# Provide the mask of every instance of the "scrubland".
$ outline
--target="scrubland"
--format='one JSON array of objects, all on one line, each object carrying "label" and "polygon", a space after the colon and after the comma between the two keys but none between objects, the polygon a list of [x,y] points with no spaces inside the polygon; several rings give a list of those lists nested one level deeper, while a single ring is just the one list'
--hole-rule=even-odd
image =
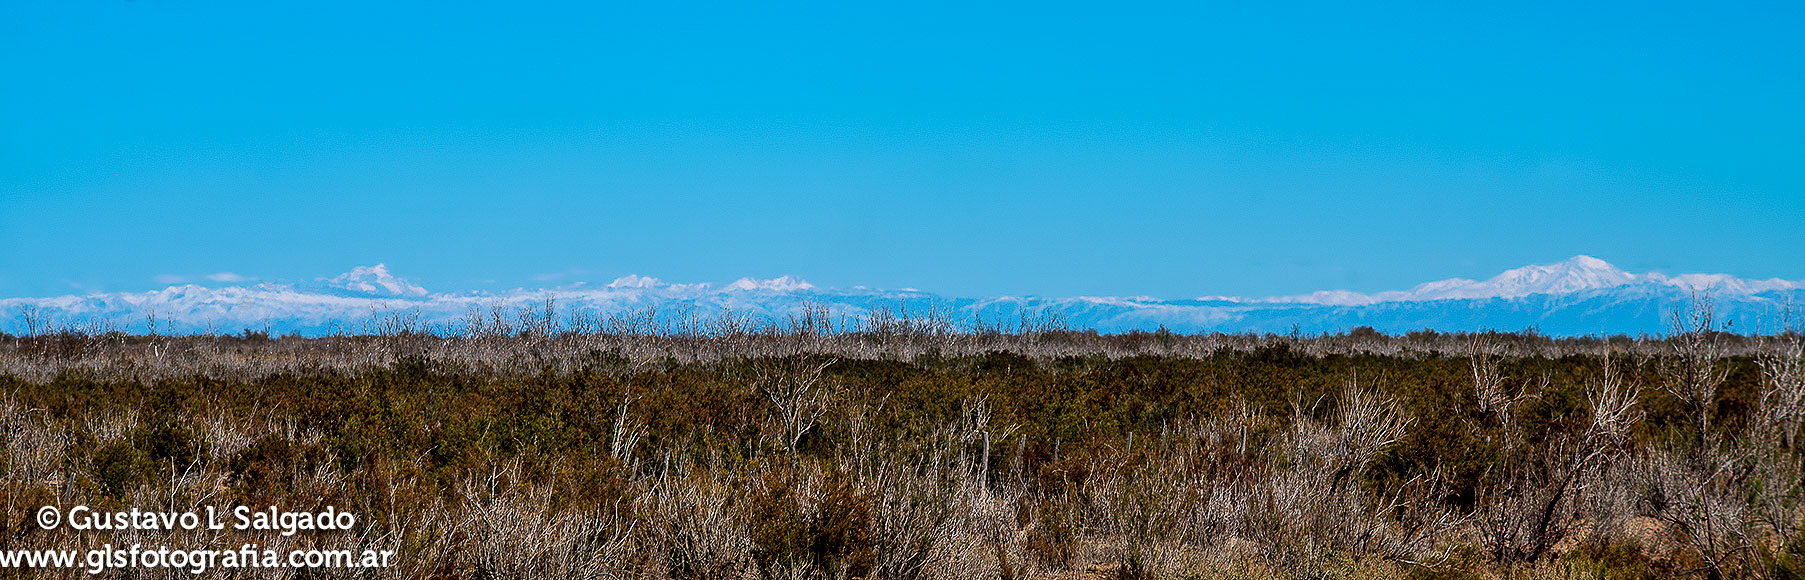
[{"label": "scrubland", "polygon": [[[1527,333],[1295,336],[1136,334],[1101,336],[1028,321],[1011,328],[954,328],[937,321],[878,316],[850,326],[807,315],[778,324],[726,317],[677,325],[557,318],[553,310],[474,314],[462,329],[418,329],[403,316],[382,316],[355,336],[155,336],[65,331],[0,337],[0,550],[90,547],[136,540],[178,548],[305,547],[395,550],[394,567],[351,570],[218,570],[209,577],[529,578],[985,578],[1805,578],[1801,427],[1805,419],[1805,343],[1796,332],[1753,336],[1719,333],[1707,303],[1677,312],[1669,337],[1554,339]],[[108,532],[40,529],[31,518],[40,505],[190,511],[234,505],[356,512],[354,532],[284,535],[252,531]],[[85,571],[8,569],[3,576],[84,577]],[[184,571],[126,570],[111,576],[188,577]]]}]

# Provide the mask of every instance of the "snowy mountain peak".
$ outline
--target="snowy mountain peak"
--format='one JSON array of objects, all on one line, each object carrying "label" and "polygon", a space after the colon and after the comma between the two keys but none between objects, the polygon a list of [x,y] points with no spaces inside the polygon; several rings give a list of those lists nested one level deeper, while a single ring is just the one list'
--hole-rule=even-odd
[{"label": "snowy mountain peak", "polygon": [[428,293],[424,288],[406,279],[394,276],[384,264],[380,263],[373,266],[359,266],[327,281],[328,285],[336,288],[369,294],[395,296],[424,296]]},{"label": "snowy mountain peak", "polygon": [[1761,292],[1790,290],[1805,287],[1803,283],[1774,278],[1763,280],[1745,279],[1726,274],[1683,274],[1670,277],[1657,273],[1652,273],[1645,276],[1649,281],[1672,286],[1691,292],[1707,292],[1721,294],[1752,294]]},{"label": "snowy mountain peak", "polygon": [[650,288],[659,286],[663,284],[660,279],[653,277],[642,276],[635,274],[630,274],[617,278],[606,286],[613,289],[636,288]]},{"label": "snowy mountain peak", "polygon": [[1640,277],[1617,268],[1605,261],[1588,255],[1578,255],[1558,263],[1526,266],[1505,271],[1484,281],[1456,278],[1427,282],[1404,291],[1388,291],[1368,294],[1346,290],[1317,291],[1310,294],[1253,300],[1257,302],[1298,303],[1345,306],[1357,306],[1391,302],[1412,302],[1467,299],[1516,298],[1538,294],[1561,294],[1620,286],[1638,281]]},{"label": "snowy mountain peak", "polygon": [[1580,255],[1555,264],[1527,266],[1506,271],[1482,283],[1455,285],[1435,289],[1442,293],[1438,296],[1425,296],[1421,299],[1495,297],[1509,298],[1538,294],[1559,294],[1619,286],[1636,281],[1637,277],[1595,257]]},{"label": "snowy mountain peak", "polygon": [[765,291],[779,293],[786,293],[814,289],[815,286],[801,279],[786,275],[778,278],[766,280],[760,280],[748,277],[739,279],[725,287],[729,290],[746,291]]},{"label": "snowy mountain peak", "polygon": [[1296,303],[1341,306],[1360,306],[1387,303],[1457,300],[1517,299],[1537,295],[1567,295],[1635,286],[1645,292],[1651,288],[1663,288],[1694,292],[1710,292],[1740,296],[1773,291],[1790,291],[1805,288],[1805,283],[1779,279],[1749,280],[1726,274],[1685,274],[1670,277],[1659,273],[1636,274],[1625,271],[1601,259],[1587,255],[1578,255],[1561,262],[1510,269],[1483,281],[1455,278],[1424,283],[1403,291],[1390,291],[1368,294],[1344,290],[1320,291],[1304,295],[1252,300],[1238,299],[1243,302]]},{"label": "snowy mountain peak", "polygon": [[1567,266],[1573,268],[1592,270],[1602,270],[1619,271],[1616,267],[1603,260],[1589,255],[1579,254],[1556,265]]}]

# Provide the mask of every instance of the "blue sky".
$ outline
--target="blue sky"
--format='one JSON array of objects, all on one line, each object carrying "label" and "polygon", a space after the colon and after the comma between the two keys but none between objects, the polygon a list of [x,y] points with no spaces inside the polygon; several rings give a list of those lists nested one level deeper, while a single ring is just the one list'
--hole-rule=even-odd
[{"label": "blue sky", "polygon": [[1805,279],[1805,43],[1798,3],[1246,3],[739,3],[215,2],[8,0],[0,12],[0,297],[145,290],[225,271],[253,280],[304,281],[379,262],[435,291],[604,282],[629,272],[685,282],[796,275],[822,286],[916,287],[954,295],[1276,295],[1335,288],[1374,291],[1591,254],[1633,271],[1724,272],[1746,277]]}]

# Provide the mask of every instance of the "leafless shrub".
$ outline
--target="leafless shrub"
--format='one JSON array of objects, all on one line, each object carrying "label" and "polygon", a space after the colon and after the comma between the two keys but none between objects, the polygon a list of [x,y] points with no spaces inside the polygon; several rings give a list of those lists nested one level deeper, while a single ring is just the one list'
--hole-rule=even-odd
[{"label": "leafless shrub", "polygon": [[1251,505],[1238,533],[1254,541],[1269,561],[1313,576],[1310,570],[1329,562],[1332,554],[1371,554],[1407,562],[1431,562],[1446,556],[1432,551],[1440,537],[1464,522],[1450,512],[1432,505],[1438,478],[1429,473],[1396,489],[1376,493],[1363,488],[1358,476],[1383,449],[1397,442],[1412,422],[1393,401],[1383,400],[1351,382],[1344,388],[1331,421],[1317,421],[1301,404],[1295,405],[1290,431],[1281,442],[1282,464],[1270,469],[1266,479],[1244,487]]},{"label": "leafless shrub", "polygon": [[639,442],[648,433],[645,425],[631,416],[628,411],[632,403],[637,399],[630,390],[623,395],[614,420],[609,445],[609,455],[616,461],[626,465],[632,458],[633,453]]},{"label": "leafless shrub", "polygon": [[1801,454],[1799,434],[1805,419],[1805,340],[1796,334],[1776,339],[1763,355],[1756,358],[1764,374],[1751,444],[1758,459],[1750,480],[1750,487],[1755,490],[1754,509],[1760,519],[1773,530],[1779,545],[1791,545],[1800,541],[1801,529],[1805,524],[1801,511],[1805,506],[1805,454]]},{"label": "leafless shrub", "polygon": [[1711,297],[1707,294],[1696,298],[1685,308],[1672,311],[1670,318],[1672,354],[1663,359],[1662,378],[1659,387],[1679,402],[1693,425],[1693,444],[1703,446],[1710,434],[1714,403],[1730,369],[1724,363],[1726,351],[1722,335],[1715,326],[1717,322]]},{"label": "leafless shrub", "polygon": [[1701,459],[1692,449],[1670,445],[1652,450],[1637,462],[1644,467],[1642,484],[1646,490],[1646,500],[1649,512],[1674,528],[1702,564],[1702,572],[1714,578],[1757,575],[1760,571],[1746,568],[1747,559],[1755,548],[1746,501],[1736,481],[1737,462],[1727,457]]},{"label": "leafless shrub", "polygon": [[50,423],[40,409],[27,408],[12,396],[0,396],[0,444],[6,451],[4,479],[9,482],[20,483],[34,482],[53,483],[63,478],[59,464],[68,448],[74,441],[68,432]]},{"label": "leafless shrub", "polygon": [[736,578],[751,567],[750,552],[752,544],[744,523],[730,500],[738,491],[726,475],[711,467],[696,466],[662,473],[640,499],[638,509],[646,514],[664,573],[671,577],[705,580]]},{"label": "leafless shrub", "polygon": [[464,481],[459,493],[464,521],[459,526],[465,548],[459,551],[459,567],[473,570],[476,576],[490,578],[614,578],[629,571],[629,547],[639,524],[622,514],[624,505],[607,506],[598,512],[575,512],[552,509],[550,488],[522,483],[517,461],[499,467],[483,479]]},{"label": "leafless shrub", "polygon": [[1797,534],[1802,496],[1800,458],[1789,441],[1796,441],[1802,387],[1798,384],[1799,355],[1796,337],[1773,337],[1755,358],[1763,374],[1749,422],[1740,428],[1712,428],[1720,389],[1729,374],[1723,334],[1715,330],[1711,301],[1707,295],[1673,316],[1673,354],[1662,367],[1661,389],[1682,406],[1692,427],[1683,440],[1666,440],[1646,451],[1637,463],[1642,469],[1643,502],[1647,512],[1671,526],[1681,537],[1708,577],[1766,577],[1774,568],[1766,559],[1781,542]]},{"label": "leafless shrub", "polygon": [[[1641,390],[1623,380],[1608,354],[1604,359],[1601,378],[1588,384],[1585,391],[1590,410],[1589,421],[1577,435],[1557,434],[1548,443],[1532,449],[1524,443],[1530,435],[1501,417],[1505,460],[1496,466],[1500,482],[1485,493],[1479,527],[1492,558],[1503,562],[1536,561],[1565,536],[1574,524],[1574,493],[1587,488],[1604,462],[1623,455],[1631,427],[1642,418],[1637,406]],[[1475,388],[1483,392],[1485,386],[1476,383]],[[1504,418],[1511,409],[1504,407]]]},{"label": "leafless shrub", "polygon": [[1206,490],[1182,455],[1166,461],[1149,461],[1146,455],[1126,450],[1102,459],[1093,469],[1090,484],[1090,507],[1096,532],[1107,542],[1106,557],[1121,564],[1117,576],[1126,579],[1162,577],[1173,573],[1178,567],[1183,545],[1192,531],[1185,525],[1195,521],[1192,516],[1204,499]]},{"label": "leafless shrub", "polygon": [[912,461],[905,460],[906,452],[885,446],[874,448],[880,453],[868,456],[865,468],[858,471],[857,484],[861,492],[873,496],[871,537],[875,559],[872,571],[874,577],[907,580],[926,577],[938,570],[943,570],[952,553],[941,545],[940,539],[948,536],[955,517],[955,497],[960,486],[952,464],[952,458],[945,447],[929,450]]},{"label": "leafless shrub", "polygon": [[1768,344],[1754,358],[1762,371],[1756,434],[1765,448],[1799,450],[1799,433],[1805,422],[1805,338],[1795,334],[1767,338]]},{"label": "leafless shrub", "polygon": [[772,406],[782,439],[778,442],[793,455],[804,436],[817,425],[818,420],[827,412],[829,399],[832,394],[822,376],[833,361],[819,363],[796,358],[760,362],[755,379],[760,390]]}]

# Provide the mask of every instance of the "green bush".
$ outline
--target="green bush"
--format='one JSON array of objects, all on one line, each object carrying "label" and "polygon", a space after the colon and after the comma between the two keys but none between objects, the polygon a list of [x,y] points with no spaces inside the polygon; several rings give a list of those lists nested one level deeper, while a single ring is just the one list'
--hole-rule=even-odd
[{"label": "green bush", "polygon": [[206,445],[190,429],[166,424],[143,426],[124,439],[107,444],[92,452],[87,458],[93,481],[105,496],[115,499],[123,499],[134,486],[155,476],[167,476],[171,470],[180,474],[206,459]]},{"label": "green bush", "polygon": [[296,443],[281,435],[267,434],[227,460],[227,467],[234,495],[247,504],[273,504],[290,497],[296,492],[295,481],[306,470],[325,463],[325,452],[321,448]]},{"label": "green bush", "polygon": [[1805,535],[1795,535],[1792,540],[1780,548],[1779,552],[1773,559],[1773,568],[1772,572],[1774,580],[1805,580]]},{"label": "green bush", "polygon": [[1604,543],[1585,543],[1562,557],[1563,562],[1582,577],[1594,580],[1652,580],[1658,577],[1654,563],[1639,545],[1621,542]]},{"label": "green bush", "polygon": [[127,442],[117,441],[104,446],[93,453],[91,460],[91,472],[95,482],[105,496],[115,499],[123,499],[130,490],[145,477],[149,461],[142,452]]},{"label": "green bush", "polygon": [[868,575],[875,560],[871,532],[870,496],[856,492],[842,474],[830,473],[823,484],[825,488],[812,514],[804,513],[799,503],[796,475],[791,472],[768,472],[765,476],[766,491],[754,497],[751,508],[753,549],[752,558],[766,578],[781,570],[805,567],[818,577],[863,577]]},{"label": "green bush", "polygon": [[142,428],[134,434],[134,442],[154,467],[159,469],[172,467],[177,473],[186,470],[193,464],[204,459],[207,452],[206,443],[191,430],[185,427],[164,424]]}]

